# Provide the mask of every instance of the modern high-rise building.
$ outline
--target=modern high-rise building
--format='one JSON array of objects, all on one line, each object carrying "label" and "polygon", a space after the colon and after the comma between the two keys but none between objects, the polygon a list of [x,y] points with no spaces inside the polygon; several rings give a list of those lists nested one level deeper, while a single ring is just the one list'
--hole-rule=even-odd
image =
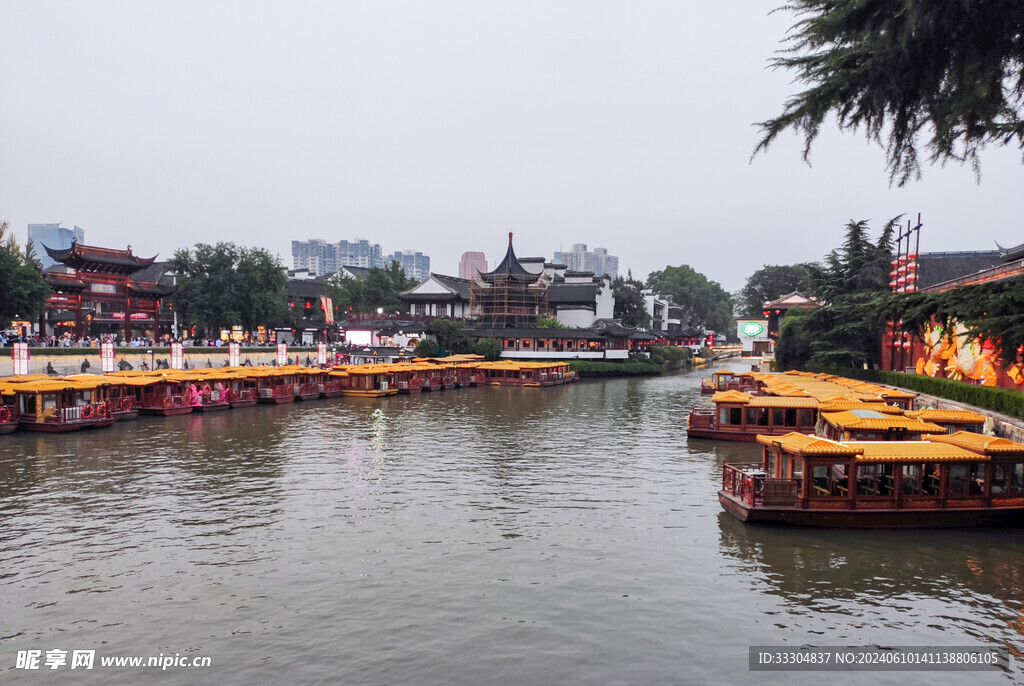
[{"label": "modern high-rise building", "polygon": [[477,271],[481,273],[487,273],[488,267],[486,258],[484,252],[464,252],[459,263],[459,278],[466,279],[473,279]]},{"label": "modern high-rise building", "polygon": [[419,252],[407,250],[394,252],[390,259],[398,264],[404,269],[406,277],[421,282],[429,276],[430,272],[430,258]]},{"label": "modern high-rise building", "polygon": [[598,276],[608,275],[613,278],[618,277],[618,257],[609,255],[606,248],[596,248],[592,251],[588,251],[586,244],[574,244],[571,251],[555,252],[553,262],[566,265],[568,271],[585,272],[592,272]]},{"label": "modern high-rise building", "polygon": [[47,253],[43,246],[56,250],[66,250],[72,248],[72,242],[84,243],[84,230],[76,225],[72,230],[61,227],[59,223],[44,223],[42,224],[28,224],[28,239],[34,243],[36,249],[35,253],[44,269],[57,264]]},{"label": "modern high-rise building", "polygon": [[393,261],[402,265],[408,277],[422,280],[430,273],[429,257],[419,252],[407,251],[398,251],[389,256],[385,256],[380,244],[371,244],[367,239],[342,240],[332,244],[318,238],[304,241],[292,241],[293,270],[306,269],[318,276],[326,276],[339,271],[342,267],[351,266],[367,269],[375,267],[384,268]]}]

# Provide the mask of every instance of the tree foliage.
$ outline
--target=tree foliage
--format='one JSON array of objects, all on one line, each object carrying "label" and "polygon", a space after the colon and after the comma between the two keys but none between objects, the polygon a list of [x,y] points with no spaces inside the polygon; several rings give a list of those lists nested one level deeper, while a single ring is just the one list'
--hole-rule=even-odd
[{"label": "tree foliage", "polygon": [[556,316],[540,316],[536,322],[536,327],[546,329],[564,329],[569,328],[558,320]]},{"label": "tree foliage", "polygon": [[463,354],[471,351],[471,343],[465,332],[464,324],[460,321],[447,318],[437,318],[430,322],[429,330],[435,337],[439,345],[449,354]]},{"label": "tree foliage", "polygon": [[651,324],[651,318],[646,309],[646,303],[643,293],[644,284],[637,280],[633,279],[630,271],[626,278],[616,277],[613,281],[612,286],[615,303],[613,316],[621,321],[624,326],[638,328],[649,328]]},{"label": "tree foliage", "polygon": [[867,220],[851,221],[847,224],[845,237],[841,246],[828,254],[821,265],[809,265],[810,291],[821,301],[830,303],[848,295],[863,293],[888,291],[890,264],[892,253],[894,229],[901,219],[902,214],[885,223],[877,242],[872,243],[869,236]]},{"label": "tree foliage", "polygon": [[774,266],[768,265],[754,272],[748,279],[736,298],[741,317],[753,318],[762,316],[764,303],[777,299],[782,296],[798,291],[806,295],[810,293],[810,270],[817,265],[803,264]]},{"label": "tree foliage", "polygon": [[475,342],[472,347],[473,354],[482,355],[488,361],[498,360],[501,356],[502,350],[502,343],[496,339],[490,338],[485,338]]},{"label": "tree foliage", "polygon": [[239,247],[232,243],[218,243],[214,245],[199,243],[192,249],[178,249],[169,263],[170,270],[176,275],[177,289],[171,300],[178,311],[180,323],[187,327],[199,325],[208,331],[239,324],[252,330],[261,325],[279,323],[287,311],[284,290],[286,277],[279,260],[261,248]]},{"label": "tree foliage", "polygon": [[0,224],[0,328],[6,328],[14,318],[34,319],[44,311],[46,301],[50,293],[50,288],[42,276],[42,269],[35,258],[31,240],[24,250],[20,248],[13,234],[9,234],[9,223],[5,221]]},{"label": "tree foliage", "polygon": [[343,312],[375,312],[378,308],[387,313],[401,311],[403,304],[398,296],[402,292],[415,287],[417,282],[413,279],[407,279],[404,270],[397,262],[391,261],[387,268],[372,267],[364,280],[345,276],[340,271],[327,279],[327,285],[334,304]]},{"label": "tree foliage", "polygon": [[764,150],[785,130],[792,129],[803,134],[805,161],[826,117],[832,114],[843,132],[863,129],[869,138],[885,146],[890,181],[903,185],[912,178],[920,178],[920,141],[923,136],[929,162],[966,161],[979,171],[978,153],[988,145],[1003,146],[1015,140],[1024,149],[1024,4],[1018,0],[936,0],[931,2],[878,0],[790,0],[782,9],[794,11],[798,19],[786,41],[787,45],[771,63],[774,68],[790,70],[806,89],[788,99],[780,115],[760,123],[762,136],[754,153]]},{"label": "tree foliage", "polygon": [[438,342],[432,339],[424,338],[417,345],[414,350],[414,355],[417,357],[436,357],[440,354],[441,348]]},{"label": "tree foliage", "polygon": [[647,278],[647,286],[662,294],[670,295],[676,304],[682,308],[682,325],[702,327],[709,331],[728,332],[732,330],[732,303],[730,295],[716,281],[711,281],[688,265],[683,265],[678,267],[667,267],[661,271],[652,272]]}]

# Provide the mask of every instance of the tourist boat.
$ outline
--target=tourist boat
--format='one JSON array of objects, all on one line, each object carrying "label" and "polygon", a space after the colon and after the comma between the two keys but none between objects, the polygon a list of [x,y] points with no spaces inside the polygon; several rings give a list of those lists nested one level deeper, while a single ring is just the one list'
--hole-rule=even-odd
[{"label": "tourist boat", "polygon": [[258,394],[258,384],[253,367],[240,366],[223,368],[219,371],[224,372],[227,377],[224,382],[226,398],[231,408],[251,407],[257,404]]},{"label": "tourist boat", "polygon": [[194,411],[205,412],[210,412],[230,409],[231,405],[227,391],[227,383],[232,379],[232,375],[222,369],[197,369],[191,370],[174,371],[168,374],[175,376],[185,382],[190,391],[194,386],[199,395],[199,402],[192,401]]},{"label": "tourist boat", "polygon": [[743,521],[825,527],[871,528],[910,527],[959,527],[1024,523],[1024,444],[969,432],[927,435],[920,441],[874,442],[843,442],[796,433],[779,436],[757,436],[757,442],[763,446],[761,463],[724,465],[719,501],[725,510]]},{"label": "tourist boat", "polygon": [[0,384],[0,434],[9,433],[15,431],[18,427],[17,412],[15,402],[15,395],[14,391]]},{"label": "tourist boat", "polygon": [[884,413],[887,405],[893,413],[911,409],[916,394],[829,375],[787,372],[783,374],[749,372],[742,376],[750,378],[753,390],[749,392],[730,390],[717,392],[710,398],[714,408],[694,407],[688,415],[688,436],[698,438],[753,442],[758,434],[779,435],[790,432],[815,433],[821,408],[836,411],[875,408]]},{"label": "tourist boat", "polygon": [[409,362],[405,362],[392,365],[392,377],[397,388],[399,394],[409,394],[420,393],[423,389],[423,380],[430,371],[430,366],[423,363]]},{"label": "tourist boat", "polygon": [[49,432],[63,432],[91,428],[112,426],[114,420],[110,415],[103,386],[49,377],[25,380],[22,376],[0,382],[0,395],[6,396],[3,405],[6,410],[13,413],[19,426],[27,430]]},{"label": "tourist boat", "polygon": [[710,378],[701,380],[701,395],[712,395],[721,391],[732,390],[751,393],[755,391],[755,385],[749,373],[738,372],[730,370],[718,370],[713,372]]},{"label": "tourist boat", "polygon": [[293,373],[289,371],[289,367],[275,368],[260,368],[253,373],[257,383],[257,394],[259,403],[270,404],[280,404],[294,402],[297,396],[297,391]]},{"label": "tourist boat", "polygon": [[943,426],[914,417],[909,416],[898,408],[881,404],[862,404],[862,407],[831,411],[819,407],[819,420],[814,433],[819,436],[840,441],[879,441],[920,440],[923,435],[947,432]]},{"label": "tourist boat", "polygon": [[185,379],[175,376],[176,371],[125,371],[106,374],[109,378],[118,379],[120,383],[134,390],[136,405],[141,415],[172,416],[192,413],[195,400],[190,395],[189,383]]},{"label": "tourist boat", "polygon": [[975,433],[983,433],[985,424],[988,419],[985,415],[972,411],[966,410],[922,409],[908,412],[907,416],[916,418],[941,426],[946,433],[954,433],[958,431],[965,431]]},{"label": "tourist boat", "polygon": [[363,365],[351,365],[341,368],[335,367],[328,375],[342,380],[342,395],[358,397],[380,397],[398,394],[398,389],[395,385],[391,373],[384,364],[367,364]]},{"label": "tourist boat", "polygon": [[305,401],[317,399],[321,396],[322,390],[322,385],[321,376],[324,374],[323,370],[314,367],[296,366],[287,369],[293,373],[293,379],[295,390],[296,399]]},{"label": "tourist boat", "polygon": [[785,396],[757,395],[732,390],[717,393],[711,398],[715,409],[692,408],[688,418],[688,436],[694,438],[754,442],[759,434],[780,435],[791,432],[813,433],[818,419],[819,402],[815,398],[803,396]]},{"label": "tourist boat", "polygon": [[62,378],[82,384],[91,385],[102,389],[110,416],[116,421],[136,418],[140,414],[137,406],[134,388],[126,384],[121,380],[116,379],[103,375],[87,373],[66,375]]}]

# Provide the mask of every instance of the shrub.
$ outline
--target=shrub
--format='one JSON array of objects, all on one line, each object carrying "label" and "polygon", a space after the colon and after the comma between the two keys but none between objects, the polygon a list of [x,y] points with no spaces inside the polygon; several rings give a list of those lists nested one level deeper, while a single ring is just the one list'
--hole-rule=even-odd
[{"label": "shrub", "polygon": [[414,350],[414,355],[417,357],[437,357],[440,353],[440,346],[435,340],[423,338],[417,345]]}]

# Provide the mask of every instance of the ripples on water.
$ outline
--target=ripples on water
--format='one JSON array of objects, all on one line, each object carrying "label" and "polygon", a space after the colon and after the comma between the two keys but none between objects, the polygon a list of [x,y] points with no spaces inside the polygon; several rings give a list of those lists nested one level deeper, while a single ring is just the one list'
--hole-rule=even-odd
[{"label": "ripples on water", "polygon": [[[698,398],[696,374],[657,378],[601,381],[551,389],[480,388],[377,400],[341,399],[164,419],[144,418],[106,430],[59,436],[20,434],[0,437],[0,671],[4,682],[38,683],[42,675],[13,669],[18,649],[96,649],[98,655],[202,654],[215,665],[207,670],[167,670],[166,683],[722,683],[821,684],[824,673],[748,673],[748,645],[988,644],[1024,652],[1024,548],[1019,531],[837,532],[746,526],[721,512],[716,497],[722,462],[757,460],[757,447],[685,439],[685,413]],[[962,683],[954,674],[828,673],[841,684]],[[137,683],[153,674],[109,669],[87,673],[103,683]],[[1007,684],[1021,677],[1014,674],[972,673],[971,682]]]}]

